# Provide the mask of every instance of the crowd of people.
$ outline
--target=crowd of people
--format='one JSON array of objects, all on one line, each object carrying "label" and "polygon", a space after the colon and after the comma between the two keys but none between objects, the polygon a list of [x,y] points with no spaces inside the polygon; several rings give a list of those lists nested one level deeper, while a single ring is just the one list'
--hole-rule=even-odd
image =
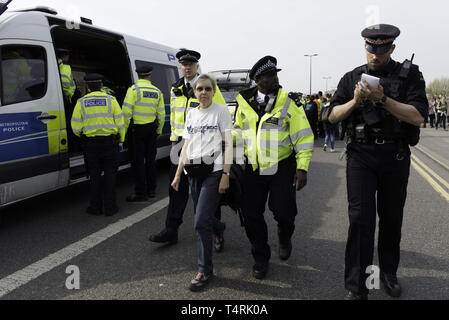
[{"label": "crowd of people", "polygon": [[324,144],[322,148],[325,152],[329,149],[331,153],[335,152],[335,140],[337,139],[344,140],[344,132],[341,127],[341,123],[334,124],[329,122],[326,117],[322,117],[329,109],[332,96],[330,93],[326,93],[323,97],[323,92],[319,90],[318,94],[307,95],[303,102],[306,115],[314,134],[315,138],[324,138]]},{"label": "crowd of people", "polygon": [[429,101],[428,117],[424,123],[424,128],[426,128],[428,122],[431,128],[435,128],[437,131],[440,126],[446,131],[448,131],[446,124],[446,120],[449,124],[448,105],[445,94],[440,94],[437,98],[434,96],[430,96]]}]

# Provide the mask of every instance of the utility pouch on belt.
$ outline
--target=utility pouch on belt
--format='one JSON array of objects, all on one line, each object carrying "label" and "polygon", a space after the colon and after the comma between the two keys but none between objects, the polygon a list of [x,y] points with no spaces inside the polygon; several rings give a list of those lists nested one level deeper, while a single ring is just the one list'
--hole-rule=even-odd
[{"label": "utility pouch on belt", "polygon": [[[192,177],[205,177],[212,173],[214,167],[214,163],[213,161],[209,164],[204,161],[203,158],[197,158],[195,159],[186,159],[186,161],[184,165],[184,168],[188,175]],[[211,158],[214,160],[216,159],[216,155],[215,158],[212,154]]]}]

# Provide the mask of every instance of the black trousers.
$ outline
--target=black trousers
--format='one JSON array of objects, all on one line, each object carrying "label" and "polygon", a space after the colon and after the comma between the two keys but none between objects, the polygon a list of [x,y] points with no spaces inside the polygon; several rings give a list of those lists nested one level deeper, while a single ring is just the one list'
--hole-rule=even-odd
[{"label": "black trousers", "polygon": [[433,128],[435,123],[435,114],[429,114],[429,120],[431,128]]},{"label": "black trousers", "polygon": [[[113,142],[111,137],[100,138],[88,138],[84,145],[87,165],[91,183],[90,202],[90,207],[95,210],[99,211],[112,212],[117,209],[116,200],[116,175],[119,162],[119,148],[118,144]],[[103,183],[100,174],[104,171]]]},{"label": "black trousers", "polygon": [[443,130],[444,129],[446,129],[446,114],[442,113],[438,113],[437,116],[437,120],[435,126],[437,130],[441,121],[442,123]]},{"label": "black trousers", "polygon": [[[174,190],[171,186],[171,183],[175,177],[178,165],[172,163],[170,168],[169,175],[169,203],[167,211],[166,222],[166,228],[174,230],[178,230],[179,226],[183,223],[183,215],[189,199],[189,183],[188,178],[184,172],[182,173],[181,178],[180,185],[178,191]],[[219,206],[215,213],[215,217],[219,220],[221,220],[221,210]],[[214,234],[220,234],[223,230],[216,230],[214,227]]]},{"label": "black trousers", "polygon": [[155,160],[157,152],[157,134],[156,132],[158,124],[156,121],[152,123],[140,125],[133,124],[134,141],[133,148],[133,159],[132,164],[135,181],[135,193],[138,195],[145,195],[150,192],[154,192],[156,188],[156,164]]},{"label": "black trousers", "polygon": [[367,294],[366,280],[369,275],[365,272],[367,267],[373,264],[373,258],[376,222],[376,205],[379,218],[378,250],[379,264],[381,270],[389,274],[396,274],[400,258],[400,246],[403,211],[407,193],[407,187],[410,168],[410,152],[407,146],[404,153],[406,157],[402,160],[397,160],[399,146],[395,144],[375,145],[376,144],[366,145],[352,143],[348,145],[347,178],[347,190],[349,206],[349,228],[345,256],[345,288],[359,294]]},{"label": "black trousers", "polygon": [[266,223],[264,217],[267,199],[269,208],[273,213],[278,225],[278,234],[280,243],[288,243],[292,236],[295,228],[295,216],[297,215],[296,192],[293,183],[296,170],[296,163],[293,156],[278,163],[277,173],[270,175],[260,175],[259,170],[253,171],[251,164],[246,165],[243,177],[243,188],[244,200],[242,211],[245,229],[248,238],[252,246],[252,253],[254,260],[258,263],[267,263],[271,256],[270,246],[268,244],[268,232]]}]

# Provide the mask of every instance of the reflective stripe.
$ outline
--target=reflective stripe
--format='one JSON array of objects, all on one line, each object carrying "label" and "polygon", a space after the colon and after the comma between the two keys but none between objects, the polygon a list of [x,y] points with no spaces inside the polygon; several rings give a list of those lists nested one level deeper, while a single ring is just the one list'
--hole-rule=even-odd
[{"label": "reflective stripe", "polygon": [[72,128],[72,131],[75,133],[80,133],[83,131],[81,130],[80,130]]},{"label": "reflective stripe", "polygon": [[97,113],[93,114],[89,114],[84,117],[84,119],[90,119],[106,117],[111,118],[114,116],[110,113]]},{"label": "reflective stripe", "polygon": [[124,102],[123,105],[124,106],[129,107],[127,108],[133,109],[133,105],[132,105],[128,103]]},{"label": "reflective stripe", "polygon": [[85,126],[83,128],[84,131],[88,130],[101,129],[114,129],[122,127],[120,125],[120,127],[114,124],[101,124],[97,125],[93,125]]},{"label": "reflective stripe", "polygon": [[290,136],[292,141],[296,141],[299,138],[308,135],[313,134],[313,131],[309,128],[305,128]]},{"label": "reflective stripe", "polygon": [[262,130],[269,131],[287,132],[289,131],[289,128],[287,127],[281,127],[269,124],[263,124],[261,127]]},{"label": "reflective stripe", "polygon": [[248,123],[244,123],[243,126],[243,130],[249,130],[250,128],[249,124]]},{"label": "reflective stripe", "polygon": [[119,119],[125,116],[124,115],[122,112],[121,114],[112,116],[115,118],[113,119]]},{"label": "reflective stripe", "polygon": [[298,152],[301,150],[312,150],[314,148],[314,144],[312,143],[306,143],[302,144],[297,144],[295,147],[295,151]]},{"label": "reflective stripe", "polygon": [[177,129],[179,129],[183,130],[184,129],[184,125],[179,125],[181,124],[174,123],[174,127]]},{"label": "reflective stripe", "polygon": [[284,106],[281,111],[281,114],[279,119],[282,120],[288,115],[288,110],[290,106],[291,102],[291,99],[289,98],[287,98],[286,104]]},{"label": "reflective stripe", "polygon": [[156,113],[147,113],[135,112],[134,110],[133,115],[134,116],[138,115],[136,116],[151,117],[155,117],[156,115]]},{"label": "reflective stripe", "polygon": [[135,106],[151,107],[158,107],[158,104],[156,103],[148,103],[136,102]]},{"label": "reflective stripe", "polygon": [[124,114],[124,116],[128,118],[132,118],[132,114]]},{"label": "reflective stripe", "polygon": [[187,109],[184,107],[175,107],[171,109],[173,110],[171,111],[175,112],[179,112],[184,113],[184,111]]},{"label": "reflective stripe", "polygon": [[72,117],[71,121],[79,123],[82,123],[83,121],[83,119],[79,119],[79,118]]}]

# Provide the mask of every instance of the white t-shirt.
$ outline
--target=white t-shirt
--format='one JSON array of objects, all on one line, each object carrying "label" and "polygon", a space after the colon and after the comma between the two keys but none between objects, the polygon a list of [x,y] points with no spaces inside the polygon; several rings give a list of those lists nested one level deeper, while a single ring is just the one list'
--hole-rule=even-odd
[{"label": "white t-shirt", "polygon": [[184,133],[183,138],[190,140],[190,144],[188,146],[186,152],[187,159],[197,159],[202,158],[204,162],[211,163],[211,155],[218,156],[214,162],[214,172],[223,169],[222,135],[222,134],[232,129],[231,117],[227,108],[227,107],[213,102],[208,108],[204,109],[195,108],[189,111],[186,118]]}]

